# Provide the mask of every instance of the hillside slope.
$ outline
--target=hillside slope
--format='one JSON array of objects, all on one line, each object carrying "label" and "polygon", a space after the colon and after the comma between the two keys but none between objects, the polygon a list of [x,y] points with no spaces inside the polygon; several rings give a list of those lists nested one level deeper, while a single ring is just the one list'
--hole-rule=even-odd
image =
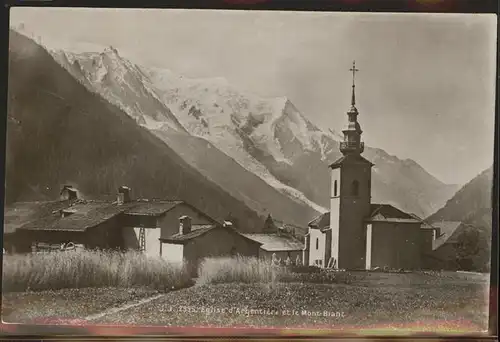
[{"label": "hillside slope", "polygon": [[9,85],[6,186],[6,202],[53,198],[57,198],[61,183],[72,183],[80,189],[85,196],[93,196],[114,193],[118,186],[125,184],[131,186],[134,197],[179,198],[186,200],[213,217],[221,220],[230,213],[251,230],[262,226],[263,221],[255,212],[207,179],[187,163],[163,142],[145,129],[140,127],[125,113],[96,94],[90,92],[56,62],[50,54],[31,40],[11,30],[9,53]]},{"label": "hillside slope", "polygon": [[459,221],[477,224],[482,227],[488,228],[491,232],[492,198],[493,174],[493,166],[482,172],[477,176],[465,185],[440,209],[428,217],[429,222],[441,221],[443,220],[450,221]]}]

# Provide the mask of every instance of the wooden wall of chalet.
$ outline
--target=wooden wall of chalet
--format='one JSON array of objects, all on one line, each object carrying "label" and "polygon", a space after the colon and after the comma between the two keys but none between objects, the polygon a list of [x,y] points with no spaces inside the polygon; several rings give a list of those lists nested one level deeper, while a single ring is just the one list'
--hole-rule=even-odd
[{"label": "wooden wall of chalet", "polygon": [[176,205],[177,206],[158,218],[158,226],[161,230],[161,238],[167,238],[175,234],[179,233],[179,218],[182,216],[189,216],[191,219],[192,225],[199,225],[210,224],[215,223],[205,216],[193,209],[187,205],[183,204]]},{"label": "wooden wall of chalet", "polygon": [[227,228],[220,227],[212,230],[191,240],[186,244],[184,246],[183,251],[185,260],[194,265],[198,264],[202,259],[208,257],[229,256],[238,254],[244,256],[258,257],[259,253],[260,245],[234,232],[230,232]]}]

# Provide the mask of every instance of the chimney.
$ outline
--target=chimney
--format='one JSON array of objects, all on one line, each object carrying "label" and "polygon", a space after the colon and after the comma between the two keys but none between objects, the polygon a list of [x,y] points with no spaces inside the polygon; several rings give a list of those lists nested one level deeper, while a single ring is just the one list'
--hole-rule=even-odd
[{"label": "chimney", "polygon": [[119,205],[130,202],[131,201],[130,192],[130,188],[126,186],[120,186],[118,190],[117,201],[118,205]]},{"label": "chimney", "polygon": [[78,199],[78,191],[73,186],[69,185],[64,185],[60,193],[61,199],[62,200],[66,200],[73,201]]},{"label": "chimney", "polygon": [[179,234],[183,235],[187,234],[191,232],[192,225],[191,224],[191,218],[188,216],[181,216],[179,219],[180,223],[179,228]]}]

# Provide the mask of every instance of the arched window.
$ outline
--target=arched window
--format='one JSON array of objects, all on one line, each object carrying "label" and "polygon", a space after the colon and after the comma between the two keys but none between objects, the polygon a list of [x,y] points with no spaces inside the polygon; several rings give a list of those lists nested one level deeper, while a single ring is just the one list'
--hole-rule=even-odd
[{"label": "arched window", "polygon": [[319,247],[319,238],[317,238],[316,241],[316,248],[318,251]]},{"label": "arched window", "polygon": [[334,183],[334,197],[338,196],[337,195],[337,191],[338,187],[337,180],[335,180]]},{"label": "arched window", "polygon": [[352,183],[351,192],[352,196],[358,196],[359,194],[359,182],[356,180],[355,179]]}]

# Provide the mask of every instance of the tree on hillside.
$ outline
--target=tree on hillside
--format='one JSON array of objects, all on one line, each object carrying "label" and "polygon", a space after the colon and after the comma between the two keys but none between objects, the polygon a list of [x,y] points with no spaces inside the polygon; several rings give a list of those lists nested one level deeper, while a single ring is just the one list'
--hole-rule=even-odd
[{"label": "tree on hillside", "polygon": [[489,271],[490,253],[490,246],[488,238],[483,230],[477,229],[471,227],[462,231],[457,238],[456,251],[456,261],[461,270],[470,271]]}]

